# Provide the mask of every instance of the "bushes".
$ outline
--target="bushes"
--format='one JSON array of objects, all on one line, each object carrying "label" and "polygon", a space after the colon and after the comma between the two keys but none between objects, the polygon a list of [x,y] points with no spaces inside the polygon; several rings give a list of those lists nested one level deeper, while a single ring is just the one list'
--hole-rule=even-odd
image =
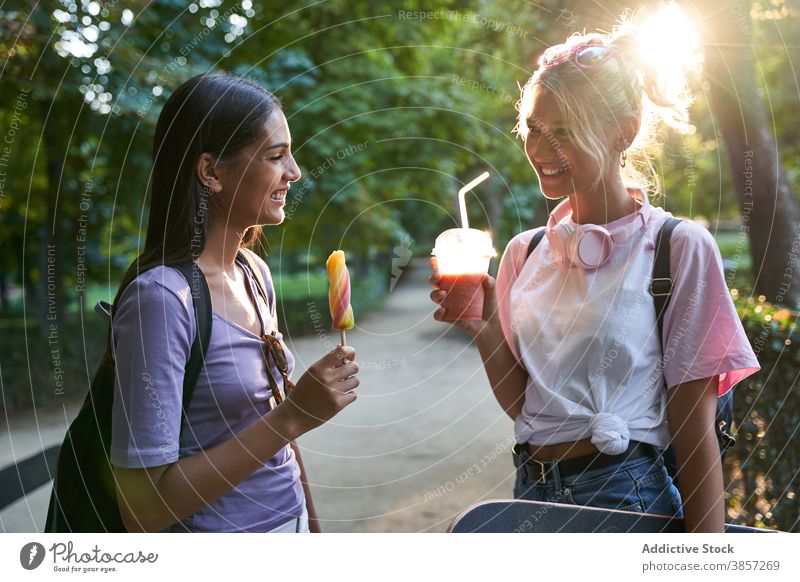
[{"label": "bushes", "polygon": [[2,321],[3,329],[0,335],[0,349],[3,355],[2,376],[2,400],[0,407],[4,414],[19,409],[38,408],[63,402],[65,398],[85,396],[96,368],[106,349],[108,324],[92,312],[87,312],[82,323],[77,316],[68,316],[52,338],[41,334],[38,329],[38,321],[33,325],[25,326],[23,319]]},{"label": "bushes", "polygon": [[733,295],[747,335],[762,367],[760,371],[735,387],[734,408],[734,427],[738,442],[726,458],[725,470],[729,480],[727,518],[736,522],[791,531],[800,531],[800,503],[797,492],[800,481],[797,474],[800,467],[800,404],[797,387],[800,353],[795,347],[800,340],[796,335],[798,314],[766,303],[763,296],[758,298],[739,297],[734,289]]}]

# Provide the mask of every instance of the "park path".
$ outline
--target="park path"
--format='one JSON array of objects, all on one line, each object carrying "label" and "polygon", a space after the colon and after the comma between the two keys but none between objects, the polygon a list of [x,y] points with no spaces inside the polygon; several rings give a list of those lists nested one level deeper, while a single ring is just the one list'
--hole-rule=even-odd
[{"label": "park path", "polygon": [[[348,344],[357,347],[357,361],[361,364],[359,399],[330,422],[299,439],[324,532],[394,532],[445,531],[455,514],[478,499],[511,497],[513,482],[513,466],[511,462],[512,424],[493,399],[477,350],[465,334],[433,320],[427,280],[429,270],[426,260],[413,260],[381,307],[366,317],[356,316],[357,328],[347,333]],[[57,409],[17,416],[0,428],[0,467],[61,440],[69,420],[77,411],[78,401]],[[0,531],[41,531],[50,490],[48,484],[0,513]],[[338,334],[330,336],[320,329],[318,334],[288,340],[296,359],[296,377],[338,341]],[[310,307],[322,311],[322,322],[327,322],[326,305]]]}]

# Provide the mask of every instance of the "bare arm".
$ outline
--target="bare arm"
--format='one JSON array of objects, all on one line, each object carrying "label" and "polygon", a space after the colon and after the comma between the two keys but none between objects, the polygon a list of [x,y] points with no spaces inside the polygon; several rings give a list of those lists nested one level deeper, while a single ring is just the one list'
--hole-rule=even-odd
[{"label": "bare arm", "polygon": [[[494,395],[501,407],[511,419],[515,420],[522,410],[528,377],[527,371],[521,366],[511,351],[502,332],[495,307],[490,318],[475,338]],[[487,275],[484,287],[487,294],[491,294],[494,303],[494,280]]]},{"label": "bare arm", "polygon": [[718,377],[714,377],[683,383],[670,389],[667,407],[668,421],[678,469],[678,484],[683,502],[686,531],[720,533],[724,528],[724,486],[719,447],[714,428],[716,412]]},{"label": "bare arm", "polygon": [[[479,350],[491,386],[496,399],[502,408],[513,421],[521,413],[528,376],[526,371],[519,363],[506,342],[500,324],[495,289],[495,280],[486,274],[483,284],[485,296],[484,300],[483,321],[465,321],[453,323],[473,337]],[[430,278],[430,282],[434,289],[430,295],[432,301],[437,304],[441,304],[447,293],[439,287],[439,278],[435,257],[431,262],[435,272]],[[434,318],[440,321],[445,312],[442,307],[434,313]]]},{"label": "bare arm", "polygon": [[[356,399],[356,395],[350,391],[358,386],[357,365],[353,362],[355,351],[351,348],[340,346],[309,368],[284,403],[268,412],[257,421],[228,440],[195,456],[183,458],[169,465],[144,469],[113,468],[117,483],[118,502],[124,524],[129,531],[161,531],[169,525],[198,511],[227,493],[265,463],[289,442],[328,420]],[[341,365],[343,358],[352,360]]]},{"label": "bare arm", "polygon": [[198,511],[226,494],[278,452],[292,437],[297,428],[291,428],[287,418],[278,407],[265,415],[258,421],[232,438],[208,450],[165,466],[143,469],[113,468],[118,484],[118,501],[122,517],[128,531],[160,531],[171,524]]}]

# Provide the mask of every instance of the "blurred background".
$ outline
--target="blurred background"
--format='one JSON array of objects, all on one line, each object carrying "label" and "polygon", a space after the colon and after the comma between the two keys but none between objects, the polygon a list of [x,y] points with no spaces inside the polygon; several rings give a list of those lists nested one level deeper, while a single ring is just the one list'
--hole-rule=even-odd
[{"label": "blurred background", "polygon": [[[181,81],[211,70],[232,72],[258,81],[281,97],[303,176],[288,194],[285,224],[269,228],[259,249],[274,273],[280,317],[301,370],[337,342],[329,329],[324,261],[332,249],[345,248],[351,273],[357,328],[350,336],[364,368],[362,398],[335,421],[301,439],[325,531],[443,531],[458,510],[481,498],[511,497],[511,425],[492,398],[475,348],[460,334],[432,321],[426,286],[427,258],[438,233],[459,223],[455,191],[486,169],[493,176],[468,196],[471,225],[491,231],[498,252],[514,234],[544,223],[548,210],[514,129],[518,94],[544,49],[577,31],[609,30],[627,9],[657,15],[661,2],[475,0],[415,2],[321,0],[316,2],[47,0],[35,2],[0,2],[0,386],[0,471],[60,441],[105,348],[107,326],[91,309],[96,300],[113,298],[121,275],[143,243],[153,129],[164,101]],[[800,90],[796,65],[800,38],[800,4],[795,0],[709,0],[678,3],[688,21],[656,20],[665,37],[656,54],[668,64],[695,43],[702,58],[693,71],[692,135],[665,132],[654,158],[662,193],[653,202],[710,228],[722,251],[728,283],[763,370],[736,388],[734,426],[738,438],[725,463],[729,521],[797,531],[800,405],[796,390],[800,357],[792,342],[798,309],[800,233],[800,132],[797,119]],[[2,531],[34,531],[42,527],[48,484],[0,510]]]}]

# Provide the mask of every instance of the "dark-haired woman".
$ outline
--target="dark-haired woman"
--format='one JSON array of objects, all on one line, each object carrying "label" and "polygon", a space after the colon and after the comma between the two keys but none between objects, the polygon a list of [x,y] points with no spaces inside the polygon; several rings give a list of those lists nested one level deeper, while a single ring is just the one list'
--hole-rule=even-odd
[{"label": "dark-haired woman", "polygon": [[[681,130],[688,121],[684,78],[664,85],[650,63],[641,60],[636,28],[629,22],[610,34],[574,35],[545,52],[535,73],[522,90],[517,128],[546,198],[563,200],[550,215],[546,228],[521,232],[508,243],[495,281],[486,276],[485,320],[457,324],[476,339],[496,400],[515,423],[516,498],[534,501],[560,502],[644,513],[684,516],[687,531],[722,532],[724,517],[724,491],[719,449],[713,425],[717,398],[760,367],[748,342],[727,289],[719,253],[710,232],[685,219],[675,227],[670,242],[671,301],[664,315],[661,339],[649,289],[659,231],[671,215],[649,204],[647,191],[655,189],[647,175],[647,150],[654,142],[659,119]],[[678,490],[665,469],[662,451],[671,443],[678,462]],[[439,304],[446,295],[434,274],[432,300]]]},{"label": "dark-haired woman", "polygon": [[[273,395],[277,383],[279,399],[287,392],[294,362],[278,331],[271,277],[266,263],[252,253],[249,261],[241,258],[259,234],[259,225],[281,224],[289,185],[301,176],[292,154],[289,127],[275,96],[245,79],[223,75],[205,75],[189,80],[174,91],[161,112],[156,129],[149,219],[145,249],[126,274],[115,299],[112,330],[117,379],[114,404],[111,460],[117,482],[120,511],[128,531],[299,532],[318,530],[299,454],[292,441],[325,422],[355,400],[358,369],[353,348],[339,347],[312,365],[279,405]],[[213,310],[210,344],[182,427],[181,399],[184,371],[197,330],[189,285],[173,265],[192,259],[200,267],[209,287]],[[265,357],[263,336],[275,335],[270,350],[283,352],[287,365],[280,370],[275,357]],[[259,291],[259,274],[266,286],[267,302]],[[257,265],[261,273],[250,272],[250,261]]]}]

